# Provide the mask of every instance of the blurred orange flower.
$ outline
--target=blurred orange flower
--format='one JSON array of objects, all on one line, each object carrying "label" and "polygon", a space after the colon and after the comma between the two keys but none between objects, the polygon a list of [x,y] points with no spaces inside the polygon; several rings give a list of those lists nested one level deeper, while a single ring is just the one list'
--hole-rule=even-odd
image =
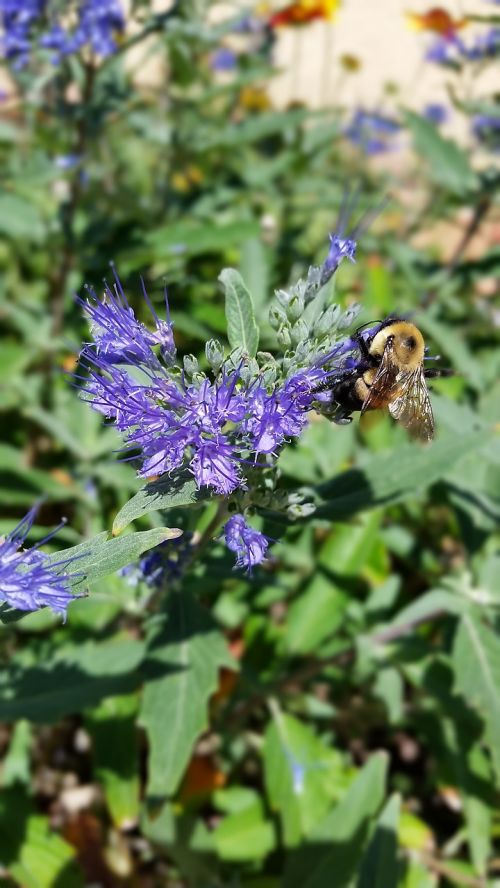
[{"label": "blurred orange flower", "polygon": [[226,782],[226,776],[217,767],[212,758],[204,757],[195,755],[191,760],[188,766],[180,791],[180,800],[183,804],[190,800],[206,796],[212,792],[223,787]]},{"label": "blurred orange flower", "polygon": [[439,7],[434,7],[421,14],[410,12],[407,13],[407,17],[411,26],[417,30],[433,32],[447,39],[451,39],[455,36],[457,32],[468,24],[468,18],[454,19],[447,10]]},{"label": "blurred orange flower", "polygon": [[271,28],[286,26],[302,25],[313,21],[322,19],[327,20],[333,20],[340,5],[340,0],[297,0],[272,15],[269,20],[269,24]]}]

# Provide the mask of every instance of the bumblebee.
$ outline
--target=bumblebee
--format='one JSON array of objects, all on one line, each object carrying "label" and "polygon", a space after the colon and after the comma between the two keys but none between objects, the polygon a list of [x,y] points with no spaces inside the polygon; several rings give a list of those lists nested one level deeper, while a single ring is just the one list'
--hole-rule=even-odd
[{"label": "bumblebee", "polygon": [[329,402],[325,412],[337,423],[347,423],[352,421],[351,412],[359,411],[363,414],[368,410],[387,408],[394,419],[398,420],[414,438],[424,441],[432,440],[434,433],[434,420],[426,380],[438,376],[449,375],[450,371],[424,367],[425,345],[423,335],[413,323],[396,317],[388,317],[367,335],[359,329],[353,337],[360,355],[351,367],[347,365],[331,381],[323,383],[320,390],[328,391]]}]

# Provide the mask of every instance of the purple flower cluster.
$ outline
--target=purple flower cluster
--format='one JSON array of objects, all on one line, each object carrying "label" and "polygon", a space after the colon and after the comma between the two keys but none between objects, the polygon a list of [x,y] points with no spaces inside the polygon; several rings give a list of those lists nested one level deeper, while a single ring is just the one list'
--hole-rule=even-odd
[{"label": "purple flower cluster", "polygon": [[249,525],[243,515],[235,514],[227,521],[224,527],[225,542],[230,551],[236,553],[236,566],[245,568],[249,571],[256,565],[261,563],[265,558],[270,539]]},{"label": "purple flower cluster", "polygon": [[472,121],[472,131],[474,135],[478,140],[482,144],[492,151],[496,152],[500,151],[500,107],[497,115],[491,114],[486,114],[476,115]]},{"label": "purple flower cluster", "polygon": [[61,58],[78,52],[84,47],[89,47],[97,56],[106,57],[116,50],[116,34],[122,32],[125,26],[125,19],[121,0],[80,0],[76,3],[68,3],[61,16],[59,5],[49,0],[0,0],[0,24],[3,32],[2,41],[2,52],[5,57],[13,61],[17,68],[23,67],[28,61],[33,45],[38,45],[54,52],[53,62],[57,63]]},{"label": "purple flower cluster", "polygon": [[350,122],[344,131],[345,136],[354,144],[359,147],[368,155],[376,155],[391,150],[394,146],[394,138],[401,129],[400,124],[394,119],[375,111],[369,112],[359,108],[354,114]]},{"label": "purple flower cluster", "polygon": [[431,44],[426,54],[426,60],[449,67],[458,67],[464,62],[479,62],[494,59],[500,56],[500,27],[493,27],[484,32],[478,34],[468,43],[457,35],[450,39],[440,37]]},{"label": "purple flower cluster", "polygon": [[184,373],[172,365],[175,355],[171,322],[160,320],[154,312],[155,328],[153,333],[136,318],[117,279],[113,290],[108,287],[101,302],[93,292],[83,303],[91,322],[93,341],[82,351],[82,362],[90,374],[84,393],[93,408],[115,423],[132,451],[140,450],[142,458],[141,477],[148,477],[176,471],[188,466],[199,487],[208,486],[218,494],[228,495],[238,488],[245,489],[244,466],[276,453],[285,440],[300,434],[307,421],[306,413],[315,398],[313,389],[327,374],[319,367],[297,371],[279,385],[266,385],[262,373],[248,381],[243,359],[237,366],[226,364],[213,379],[198,373],[189,382]]},{"label": "purple flower cluster", "polygon": [[43,15],[48,0],[0,0],[0,22],[2,33],[0,45],[3,57],[15,61],[17,67],[22,67],[28,60],[31,49],[31,37],[33,27]]},{"label": "purple flower cluster", "polygon": [[71,594],[70,583],[74,575],[65,570],[70,562],[63,559],[57,562],[50,561],[47,555],[39,551],[38,547],[48,540],[53,534],[47,537],[39,544],[29,549],[24,549],[23,544],[32,526],[36,512],[34,507],[22,520],[12,532],[0,540],[0,600],[6,602],[10,607],[25,611],[33,611],[48,605],[55,613],[65,615],[68,604],[76,597]]}]

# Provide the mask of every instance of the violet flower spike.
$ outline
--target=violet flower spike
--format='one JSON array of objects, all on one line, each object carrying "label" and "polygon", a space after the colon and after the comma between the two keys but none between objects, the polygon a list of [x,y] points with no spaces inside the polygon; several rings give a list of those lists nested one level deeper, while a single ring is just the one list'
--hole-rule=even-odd
[{"label": "violet flower spike", "polygon": [[[244,464],[256,465],[260,454],[275,456],[285,440],[299,435],[307,423],[307,412],[315,401],[314,390],[331,373],[317,365],[297,371],[281,384],[265,386],[260,374],[249,380],[245,376],[243,363],[236,367],[223,366],[213,379],[199,374],[189,383],[184,374],[165,359],[165,348],[170,362],[175,352],[171,321],[161,322],[143,290],[144,296],[154,317],[156,332],[151,332],[134,317],[117,277],[113,292],[108,287],[101,303],[97,297],[81,302],[91,321],[94,343],[84,346],[82,364],[90,372],[81,395],[99,412],[112,421],[123,434],[128,449],[141,457],[140,476],[146,478],[184,469],[192,471],[198,487],[208,486],[219,495],[228,495],[238,488],[245,489]],[[153,350],[160,338],[166,346],[157,356]]]},{"label": "violet flower spike", "polygon": [[19,523],[15,529],[0,540],[0,599],[13,608],[25,611],[34,611],[46,606],[50,607],[54,613],[61,614],[65,619],[68,603],[81,596],[71,594],[71,582],[76,575],[65,570],[72,560],[63,558],[57,562],[52,561],[48,555],[39,551],[39,546],[52,537],[60,528],[50,534],[38,544],[29,549],[22,548],[33,523],[37,510],[34,506]]}]

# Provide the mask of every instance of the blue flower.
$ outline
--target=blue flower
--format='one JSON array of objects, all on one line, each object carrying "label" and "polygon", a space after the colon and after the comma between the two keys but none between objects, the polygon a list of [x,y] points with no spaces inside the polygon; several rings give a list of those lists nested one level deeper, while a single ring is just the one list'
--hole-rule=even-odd
[{"label": "blue flower", "polygon": [[143,284],[143,294],[155,321],[155,332],[150,332],[145,325],[136,319],[133,309],[129,305],[119,279],[115,273],[115,285],[112,289],[105,283],[105,295],[101,302],[93,289],[89,289],[89,295],[86,301],[80,300],[90,319],[94,353],[111,363],[132,363],[139,361],[149,367],[156,368],[160,366],[154,347],[159,346],[163,358],[171,363],[175,358],[175,349],[171,322],[159,319],[153,307],[149,301]]},{"label": "blue flower", "polygon": [[400,124],[394,119],[375,111],[369,112],[359,108],[354,114],[352,120],[344,131],[345,136],[354,144],[358,146],[368,155],[375,155],[390,150],[394,147],[393,138],[401,129]]},{"label": "blue flower", "polygon": [[448,118],[448,110],[442,103],[430,103],[425,106],[423,114],[426,119],[438,126],[439,126],[446,122]]},{"label": "blue flower", "polygon": [[23,544],[32,526],[36,513],[36,508],[32,508],[12,532],[0,540],[0,599],[13,608],[25,611],[33,611],[46,606],[50,607],[55,613],[65,616],[68,604],[76,597],[71,594],[71,581],[75,575],[64,569],[71,563],[71,559],[54,562],[45,554],[39,551],[40,546],[55,534],[51,534],[40,543],[30,549],[24,549]]},{"label": "blue flower", "polygon": [[472,121],[472,132],[478,141],[492,151],[496,152],[500,151],[500,107],[497,115],[487,114],[476,115]]},{"label": "blue flower", "polygon": [[237,65],[237,56],[233,51],[225,47],[221,47],[213,53],[210,62],[211,68],[215,71],[233,71]]},{"label": "blue flower", "polygon": [[269,541],[265,535],[248,525],[243,515],[235,514],[227,521],[224,527],[225,543],[230,550],[236,554],[236,566],[246,568],[250,570],[265,559]]},{"label": "blue flower", "polygon": [[42,15],[46,6],[46,0],[0,0],[0,23],[2,31],[0,46],[4,57],[15,62],[15,67],[19,68],[25,65],[29,58],[31,47],[31,41],[32,29],[34,25]]},{"label": "blue flower", "polygon": [[[125,19],[121,0],[81,0],[77,3],[65,3],[64,16],[59,20],[60,5],[51,0],[0,0],[0,22],[3,32],[1,47],[4,56],[13,61],[16,68],[21,68],[28,62],[33,47],[37,44],[44,48],[54,51],[53,63],[58,63],[62,57],[78,52],[85,46],[89,46],[96,56],[105,57],[116,51],[115,35],[125,29]],[[72,12],[76,17],[75,27],[68,27],[67,23],[72,17]]]},{"label": "blue flower", "polygon": [[89,46],[97,56],[105,57],[116,51],[115,33],[123,31],[125,24],[125,20],[120,0],[81,0],[78,10],[78,18],[76,26],[73,30],[67,30],[59,22],[55,22],[49,31],[41,37],[40,44],[44,47],[55,51],[54,62],[58,62],[61,57],[77,53],[83,46]]},{"label": "blue flower", "polygon": [[500,28],[496,26],[476,35],[472,41],[468,43],[456,36],[451,41],[441,37],[436,40],[428,49],[426,55],[427,60],[446,66],[457,68],[465,61],[479,62],[497,58],[500,54]]},{"label": "blue flower", "polygon": [[355,254],[357,245],[355,240],[351,238],[340,236],[335,233],[329,235],[330,245],[328,254],[323,264],[323,269],[334,274],[344,257],[355,263]]},{"label": "blue flower", "polygon": [[[89,373],[83,395],[97,411],[113,422],[122,433],[131,453],[140,452],[142,463],[139,474],[146,478],[189,467],[199,487],[209,486],[218,494],[226,496],[238,488],[245,489],[244,465],[255,463],[261,454],[275,454],[285,440],[299,435],[307,422],[307,413],[315,399],[314,389],[329,373],[318,366],[291,372],[285,381],[277,384],[264,384],[262,374],[248,380],[243,360],[237,367],[224,365],[212,380],[200,372],[191,381],[171,363],[175,352],[170,322],[162,322],[154,312],[155,332],[151,332],[135,318],[117,278],[113,292],[108,287],[101,302],[94,294],[82,304],[90,319],[94,342],[86,345],[82,353],[82,363]],[[159,344],[159,357],[153,349]]]}]

